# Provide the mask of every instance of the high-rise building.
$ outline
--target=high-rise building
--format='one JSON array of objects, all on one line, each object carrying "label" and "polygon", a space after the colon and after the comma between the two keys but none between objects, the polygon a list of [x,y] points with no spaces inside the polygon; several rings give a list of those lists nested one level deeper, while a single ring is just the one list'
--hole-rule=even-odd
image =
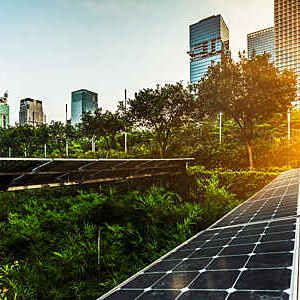
[{"label": "high-rise building", "polygon": [[298,100],[297,107],[300,100],[300,0],[274,0],[274,19],[275,27],[274,25],[275,47],[275,63],[277,67],[281,70],[288,69],[293,69],[297,77],[297,83],[298,93],[297,91]]},{"label": "high-rise building", "polygon": [[264,53],[268,53],[272,56],[270,58],[270,62],[274,62],[274,29],[275,28],[272,27],[265,29],[254,32],[247,35],[247,39],[248,57],[249,59],[255,52],[255,55],[263,55]]},{"label": "high-rise building", "polygon": [[71,124],[74,125],[80,123],[82,118],[83,114],[88,112],[95,113],[98,109],[98,94],[85,89],[83,89],[72,92],[71,113]]},{"label": "high-rise building", "polygon": [[7,128],[9,125],[9,106],[7,102],[8,98],[8,94],[9,93],[5,92],[3,97],[0,97],[0,128]]},{"label": "high-rise building", "polygon": [[212,63],[216,63],[221,62],[222,53],[226,55],[229,53],[229,31],[221,15],[212,16],[202,20],[197,23],[190,25],[189,29],[190,41],[190,49],[188,53],[190,56],[190,83],[198,82],[207,72],[209,67]]},{"label": "high-rise building", "polygon": [[42,105],[42,101],[29,98],[25,98],[20,101],[19,122],[20,126],[26,124],[35,126],[43,124],[46,120],[45,114],[44,114]]}]

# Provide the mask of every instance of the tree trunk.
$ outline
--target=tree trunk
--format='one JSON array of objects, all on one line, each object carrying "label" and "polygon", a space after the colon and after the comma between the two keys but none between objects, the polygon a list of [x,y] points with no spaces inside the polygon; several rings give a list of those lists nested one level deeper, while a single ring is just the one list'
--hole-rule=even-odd
[{"label": "tree trunk", "polygon": [[252,170],[254,169],[253,157],[252,148],[249,142],[247,142],[247,146],[249,161],[249,169]]},{"label": "tree trunk", "polygon": [[164,144],[162,139],[161,136],[158,136],[157,143],[158,141],[159,148],[160,158],[162,159],[164,156]]},{"label": "tree trunk", "polygon": [[111,135],[111,148],[116,150],[117,147],[116,146],[115,135]]},{"label": "tree trunk", "polygon": [[160,143],[159,147],[160,153],[160,158],[162,159],[164,156],[164,150],[162,145]]}]

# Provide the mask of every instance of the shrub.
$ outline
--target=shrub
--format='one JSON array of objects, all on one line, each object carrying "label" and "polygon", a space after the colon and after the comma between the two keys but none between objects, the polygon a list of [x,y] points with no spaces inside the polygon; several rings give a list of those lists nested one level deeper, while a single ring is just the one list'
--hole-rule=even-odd
[{"label": "shrub", "polygon": [[[94,299],[101,295],[183,242],[196,233],[206,228],[246,198],[235,199],[234,190],[239,196],[248,194],[247,188],[257,187],[263,183],[257,181],[257,174],[252,178],[255,173],[239,173],[227,171],[213,172],[194,167],[190,171],[198,177],[197,190],[202,196],[202,201],[187,202],[175,193],[154,185],[149,190],[120,191],[108,189],[78,191],[68,188],[45,189],[15,193],[0,193],[0,207],[2,208],[0,218],[0,259],[3,266],[0,272],[0,296],[9,299]],[[261,178],[266,182],[274,175],[261,173]],[[98,236],[100,236],[100,247],[98,250]],[[241,183],[242,188],[235,187]]]},{"label": "shrub", "polygon": [[189,168],[189,173],[197,178],[210,178],[215,177],[218,181],[220,186],[224,186],[228,191],[236,195],[237,199],[245,200],[252,196],[256,192],[260,190],[280,174],[279,172],[250,171],[236,171],[220,169],[210,170],[206,170],[201,166],[193,166]]},{"label": "shrub", "polygon": [[[193,225],[198,221],[201,210],[198,204],[186,203],[182,201],[180,197],[159,187],[153,187],[145,192],[134,191],[121,194],[112,189],[107,192],[81,191],[75,193],[69,189],[48,189],[18,193],[3,193],[0,197],[0,206],[6,208],[2,212],[0,224],[0,255],[3,265],[11,266],[18,259],[19,267],[6,269],[5,280],[0,278],[1,293],[5,292],[12,299],[74,299],[74,294],[77,299],[94,299],[142,268],[194,234]],[[97,242],[99,231],[101,239],[101,247],[99,265]]]}]

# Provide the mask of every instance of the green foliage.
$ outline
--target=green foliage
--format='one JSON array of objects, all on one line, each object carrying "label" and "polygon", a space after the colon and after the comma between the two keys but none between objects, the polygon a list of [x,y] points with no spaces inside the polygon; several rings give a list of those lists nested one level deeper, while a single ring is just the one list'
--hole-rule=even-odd
[{"label": "green foliage", "polygon": [[[15,193],[4,193],[0,195],[1,214],[0,219],[0,253],[1,263],[0,292],[9,299],[94,299],[124,280],[209,225],[239,202],[222,186],[216,178],[198,180],[198,187],[204,194],[206,201],[185,202],[176,194],[161,187],[153,186],[148,190],[144,191],[119,192],[113,189],[96,191],[77,191],[70,188],[48,189]],[[98,247],[98,234],[100,234],[100,249]],[[100,250],[100,259],[98,265],[98,255]]]},{"label": "green foliage", "polygon": [[207,227],[218,220],[221,217],[243,201],[239,200],[235,200],[235,195],[227,190],[225,186],[221,186],[219,180],[217,176],[213,176],[211,177],[204,177],[197,179],[198,188],[202,194],[203,199],[203,203],[201,207],[202,209],[202,223],[203,229]]},{"label": "green foliage", "polygon": [[[206,179],[215,178],[218,180],[220,186],[224,186],[227,191],[236,195],[237,199],[245,200],[264,187],[276,177],[281,173],[276,170],[272,170],[272,168],[269,172],[261,171],[236,171],[223,169],[207,170],[201,166],[193,166],[189,168],[189,173],[199,178],[208,178]],[[282,171],[286,171],[285,167]]]},{"label": "green foliage", "polygon": [[105,150],[109,151],[116,148],[116,139],[117,133],[124,129],[125,124],[121,118],[119,112],[113,113],[109,111],[103,112],[99,110],[94,114],[88,113],[84,114],[82,118],[82,122],[79,126],[83,136],[85,135],[91,138],[94,137],[100,138],[101,136],[105,142]]},{"label": "green foliage", "polygon": [[212,116],[222,112],[237,124],[240,132],[239,137],[240,142],[246,145],[248,150],[250,169],[254,167],[253,160],[252,145],[255,138],[265,131],[260,129],[278,114],[284,114],[291,105],[291,102],[295,100],[296,94],[296,78],[293,72],[287,70],[280,72],[269,60],[268,55],[258,56],[254,56],[249,59],[240,54],[240,62],[234,62],[230,57],[223,57],[222,63],[216,64],[210,67],[206,75],[195,88],[198,92],[199,108],[203,110],[204,114]]},{"label": "green foliage", "polygon": [[185,88],[181,82],[174,84],[167,84],[163,86],[157,85],[156,89],[144,89],[135,94],[135,98],[128,101],[129,106],[127,114],[132,123],[137,127],[142,127],[152,131],[154,136],[158,143],[161,157],[165,156],[168,149],[172,143],[173,139],[177,132],[187,121],[193,112],[195,102],[193,97],[188,88]]}]

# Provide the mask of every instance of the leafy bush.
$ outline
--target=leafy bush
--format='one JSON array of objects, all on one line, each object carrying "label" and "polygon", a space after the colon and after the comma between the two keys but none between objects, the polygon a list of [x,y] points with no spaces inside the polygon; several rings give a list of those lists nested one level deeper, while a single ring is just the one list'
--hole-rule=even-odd
[{"label": "leafy bush", "polygon": [[201,166],[193,166],[189,168],[189,173],[197,178],[218,178],[219,186],[223,186],[230,192],[236,195],[237,199],[245,200],[252,196],[256,192],[260,190],[280,174],[279,172],[250,171],[236,171],[220,169],[212,170],[207,170]]},{"label": "leafy bush", "polygon": [[[94,191],[77,191],[69,188],[47,189],[14,193],[4,193],[0,195],[0,205],[3,209],[0,216],[0,259],[3,266],[0,272],[0,295],[9,299],[94,299],[101,295],[166,253],[199,231],[205,229],[240,202],[236,200],[234,195],[221,185],[217,176],[213,175],[198,180],[196,188],[203,193],[205,201],[185,202],[176,194],[161,187],[154,186],[145,191],[119,192],[113,189]],[[98,237],[100,237],[100,248],[98,248]]]}]

